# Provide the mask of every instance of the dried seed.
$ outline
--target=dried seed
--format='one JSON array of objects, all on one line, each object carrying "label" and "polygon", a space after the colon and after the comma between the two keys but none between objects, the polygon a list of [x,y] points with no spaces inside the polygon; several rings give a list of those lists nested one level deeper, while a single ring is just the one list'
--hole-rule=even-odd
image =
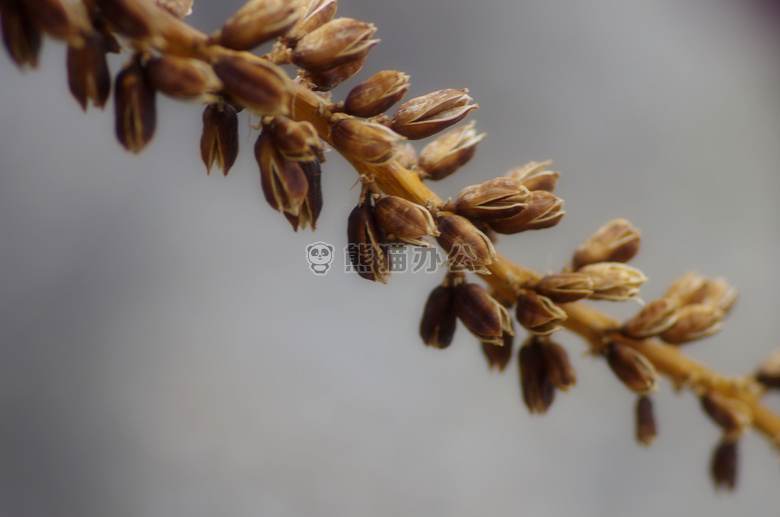
[{"label": "dried seed", "polygon": [[307,70],[315,72],[321,72],[352,61],[363,59],[368,53],[379,41],[370,39],[376,31],[375,26],[349,18],[338,18],[328,22],[302,37],[296,44],[292,58],[295,64]]},{"label": "dried seed", "polygon": [[737,442],[728,438],[724,438],[716,447],[713,452],[710,467],[710,471],[717,490],[724,488],[732,490],[736,487],[736,483],[738,468],[738,453]]},{"label": "dried seed", "polygon": [[569,361],[567,352],[562,346],[546,339],[544,340],[539,340],[542,344],[542,349],[544,360],[546,374],[553,386],[565,392],[571,387],[576,384],[576,375]]},{"label": "dried seed", "polygon": [[323,71],[304,71],[300,76],[304,83],[310,83],[310,87],[313,91],[326,92],[331,90],[353,76],[362,69],[367,56],[364,56]]},{"label": "dried seed", "polygon": [[314,160],[307,162],[299,162],[306,176],[309,186],[306,198],[302,207],[301,214],[298,221],[291,221],[296,232],[299,224],[304,230],[309,223],[312,227],[312,231],[316,230],[316,224],[323,206],[323,199],[321,183],[321,168],[319,160]]},{"label": "dried seed", "polygon": [[402,137],[384,125],[365,121],[341,114],[335,114],[333,118],[330,133],[334,146],[340,151],[349,156],[373,165],[382,165],[392,160],[397,154],[396,144],[401,141]]},{"label": "dried seed", "polygon": [[285,159],[275,147],[269,134],[263,132],[257,139],[255,147],[255,157],[260,169],[261,177],[261,183],[267,202],[276,210],[294,216],[298,216],[307,196],[309,185],[304,172],[299,162]]},{"label": "dried seed", "polygon": [[439,234],[437,241],[447,253],[451,264],[451,268],[464,268],[468,270],[481,272],[487,271],[486,266],[492,263],[496,256],[496,252],[490,239],[467,219],[458,215],[449,215],[441,218],[438,225]]},{"label": "dried seed", "polygon": [[227,55],[219,58],[213,66],[215,73],[223,83],[225,91],[236,102],[250,109],[258,115],[274,115],[283,111],[287,95],[289,79],[282,69],[270,62],[262,59],[245,57],[241,55]]},{"label": "dried seed", "polygon": [[636,439],[641,445],[648,446],[653,442],[657,434],[657,430],[652,401],[647,395],[640,395],[637,400],[635,411],[636,421]]},{"label": "dried seed", "polygon": [[394,238],[409,244],[430,247],[432,246],[422,237],[439,235],[436,225],[429,211],[424,207],[400,197],[394,196],[387,196],[377,201],[375,214],[377,221],[388,234],[389,239]]},{"label": "dried seed", "polygon": [[12,60],[21,68],[28,66],[36,69],[41,45],[41,33],[31,19],[25,3],[18,1],[0,2],[0,25],[4,44]]},{"label": "dried seed", "polygon": [[171,97],[186,100],[206,99],[205,94],[216,92],[222,88],[222,83],[216,76],[212,68],[204,62],[198,60],[168,56],[150,58],[146,66],[147,76],[151,86],[156,90]]},{"label": "dried seed", "polygon": [[85,4],[79,1],[67,0],[36,0],[25,2],[27,11],[33,23],[44,32],[55,38],[67,41],[76,46],[83,44],[82,35],[92,30]]},{"label": "dried seed", "polygon": [[477,144],[485,137],[485,133],[478,134],[474,128],[476,122],[472,121],[462,127],[451,130],[435,139],[423,148],[420,155],[419,167],[425,179],[440,180],[450,175],[471,160],[475,153]]},{"label": "dried seed", "polygon": [[531,197],[528,206],[517,214],[507,218],[491,220],[489,224],[496,232],[504,234],[515,234],[524,231],[548,228],[557,224],[564,215],[563,206],[563,200],[546,191],[537,190],[531,192]]},{"label": "dried seed", "polygon": [[510,178],[501,177],[476,185],[469,186],[461,190],[456,199],[455,204],[456,213],[472,220],[488,222],[495,219],[507,218],[515,215],[527,208],[530,202],[531,194],[529,190],[518,182]]},{"label": "dried seed", "polygon": [[391,119],[391,126],[396,132],[410,139],[422,139],[433,135],[455,124],[461,120],[471,111],[479,107],[475,104],[470,104],[472,98],[467,95],[468,90],[442,89],[408,101],[399,107]]},{"label": "dried seed", "polygon": [[516,318],[519,323],[530,332],[539,335],[548,335],[562,328],[562,323],[567,317],[566,313],[552,302],[549,298],[533,293],[518,296],[516,306]]},{"label": "dried seed", "polygon": [[203,128],[200,145],[202,159],[207,169],[207,173],[210,173],[211,168],[215,163],[226,177],[238,154],[238,122],[235,108],[227,103],[221,102],[207,105],[203,113]]},{"label": "dried seed", "polygon": [[530,162],[524,166],[511,169],[505,176],[518,180],[521,184],[527,187],[530,191],[541,190],[552,192],[556,186],[560,173],[556,171],[550,171],[545,169],[553,162],[549,160],[541,163],[534,162]]},{"label": "dried seed", "polygon": [[387,283],[390,273],[390,265],[389,256],[386,250],[387,246],[380,228],[376,222],[372,208],[367,203],[358,205],[351,213],[348,219],[348,252],[352,266],[362,278],[383,283]]},{"label": "dried seed", "polygon": [[276,115],[270,122],[264,123],[264,130],[270,134],[276,148],[288,159],[298,161],[309,162],[323,159],[322,143],[313,125],[307,121],[298,122],[281,115]]},{"label": "dried seed", "polygon": [[660,334],[661,339],[671,344],[681,344],[704,338],[713,335],[723,328],[722,320],[725,315],[721,310],[713,306],[695,303],[682,306],[677,310],[675,323],[669,328]]},{"label": "dried seed", "polygon": [[662,298],[652,302],[647,305],[635,316],[626,322],[621,330],[624,335],[636,339],[643,339],[655,336],[669,329],[677,320],[677,315],[678,305],[674,301],[667,298]]},{"label": "dried seed", "polygon": [[694,272],[689,272],[676,280],[670,285],[664,296],[676,300],[680,306],[694,303],[709,305],[719,309],[726,313],[732,308],[738,293],[734,287],[728,285],[724,279],[718,278],[711,280]]},{"label": "dried seed", "polygon": [[487,293],[484,288],[477,284],[469,283],[464,283],[456,286],[455,302],[455,313],[467,329],[481,341],[499,346],[503,346],[503,333],[512,333],[511,320],[506,309]]},{"label": "dried seed", "polygon": [[642,272],[637,269],[622,263],[601,262],[594,264],[588,265],[578,269],[579,273],[585,274],[590,277],[593,283],[593,293],[590,298],[596,300],[623,301],[639,293],[639,288],[647,279]]},{"label": "dried seed", "polygon": [[337,4],[337,0],[308,0],[301,3],[298,9],[299,14],[297,23],[285,34],[284,39],[291,46],[301,38],[319,27],[332,20],[336,12]]},{"label": "dried seed", "polygon": [[482,351],[488,362],[489,369],[496,368],[499,372],[503,372],[510,361],[513,354],[514,332],[513,328],[513,333],[505,332],[503,335],[503,344],[499,346],[493,343],[482,341],[481,344]]},{"label": "dried seed", "polygon": [[251,0],[243,6],[216,32],[211,36],[211,40],[225,47],[236,50],[250,50],[265,42],[282,35],[297,22],[301,14],[299,10],[300,4],[299,0]]},{"label": "dried seed", "polygon": [[156,125],[156,97],[155,92],[149,84],[140,58],[137,54],[118,75],[115,82],[115,127],[118,140],[126,149],[134,153],[139,153],[149,142],[153,136]]},{"label": "dried seed", "polygon": [[638,229],[634,227],[625,219],[615,219],[602,226],[581,245],[575,251],[572,261],[572,268],[576,270],[585,265],[603,262],[627,262],[636,255],[639,249],[641,235]]},{"label": "dried seed", "polygon": [[547,374],[542,344],[538,339],[531,337],[520,347],[518,359],[523,400],[531,414],[545,414],[554,401],[555,389]]},{"label": "dried seed", "polygon": [[533,290],[557,303],[567,303],[576,301],[590,296],[593,292],[593,283],[589,276],[579,273],[559,273],[561,274],[549,275],[544,277],[533,286]]},{"label": "dried seed", "polygon": [[732,438],[739,437],[750,424],[752,420],[752,414],[750,408],[742,402],[736,399],[728,398],[713,391],[704,392],[700,397],[701,406],[711,419],[721,427],[726,435]]},{"label": "dried seed", "polygon": [[78,47],[69,44],[67,52],[67,64],[69,89],[80,105],[86,112],[88,100],[92,102],[97,108],[103,108],[110,94],[111,78],[106,58],[107,50],[103,34],[98,32],[91,32],[84,36],[83,45]]},{"label": "dried seed", "polygon": [[130,38],[139,40],[159,38],[163,31],[164,19],[168,18],[178,21],[170,12],[147,0],[97,0],[97,4],[100,10],[100,16],[120,33]]},{"label": "dried seed", "polygon": [[454,306],[456,287],[451,285],[440,285],[431,291],[425,305],[419,331],[425,345],[441,349],[447,348],[451,344],[456,327],[457,318]]},{"label": "dried seed", "polygon": [[353,88],[347,96],[344,102],[344,109],[347,114],[362,117],[371,117],[383,113],[401,99],[409,88],[409,76],[398,71],[392,70],[386,70],[378,73]]},{"label": "dried seed", "polygon": [[653,365],[641,354],[630,346],[617,342],[611,342],[604,349],[609,366],[618,378],[622,382],[632,391],[641,395],[647,394],[657,391],[658,374]]}]

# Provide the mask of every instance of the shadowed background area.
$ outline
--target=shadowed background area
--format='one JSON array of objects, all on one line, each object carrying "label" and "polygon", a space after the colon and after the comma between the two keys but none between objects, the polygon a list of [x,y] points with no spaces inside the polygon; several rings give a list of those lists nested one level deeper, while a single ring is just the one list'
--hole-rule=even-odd
[{"label": "shadowed background area", "polygon": [[[709,455],[720,434],[690,393],[675,394],[667,381],[655,398],[660,435],[648,450],[633,441],[633,397],[575,336],[561,335],[578,375],[578,387],[558,398],[546,417],[530,416],[521,403],[515,360],[504,374],[489,373],[476,340],[461,327],[447,351],[425,349],[416,333],[423,304],[442,274],[400,273],[381,286],[342,272],[347,216],[357,199],[356,175],[333,151],[323,169],[325,208],[316,233],[293,233],[287,221],[265,204],[251,150],[256,134],[245,114],[241,120],[241,154],[229,177],[207,176],[198,154],[202,110],[197,106],[159,98],[157,136],[141,156],[128,155],[114,140],[113,111],[83,113],[67,91],[63,45],[47,39],[38,71],[20,72],[0,54],[0,514],[11,516],[229,516],[565,515],[767,515],[780,504],[780,473],[776,453],[756,432],[742,440],[738,489],[734,494],[715,493],[708,472]],[[609,218],[626,217],[643,231],[643,249],[633,263],[651,279],[642,290],[645,301],[661,295],[668,283],[693,268],[708,276],[723,276],[740,288],[741,298],[720,335],[687,347],[693,356],[727,374],[744,374],[779,345],[778,308],[780,115],[777,25],[759,3],[653,0],[635,2],[367,1],[340,0],[339,15],[376,23],[381,40],[360,74],[333,94],[339,100],[358,82],[385,68],[411,74],[410,98],[445,87],[468,88],[480,107],[473,117],[488,135],[469,166],[433,187],[443,198],[528,161],[550,159],[562,174],[556,193],[565,199],[567,215],[557,228],[500,239],[499,251],[539,271],[559,270],[580,242]],[[240,6],[242,1],[196,2],[191,24],[209,33]],[[334,270],[317,278],[308,269],[303,249],[317,240],[333,244],[338,252]],[[625,317],[639,305],[600,303],[604,310]],[[111,60],[115,73],[123,58]]]}]

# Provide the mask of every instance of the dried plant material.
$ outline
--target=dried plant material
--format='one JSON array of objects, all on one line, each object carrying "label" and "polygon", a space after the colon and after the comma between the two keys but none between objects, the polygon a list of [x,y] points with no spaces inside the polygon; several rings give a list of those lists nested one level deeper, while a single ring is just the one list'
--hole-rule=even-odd
[{"label": "dried plant material", "polygon": [[180,21],[167,10],[157,5],[151,0],[96,0],[102,18],[118,31],[125,36],[139,40],[160,40],[163,36],[165,23],[170,20]]},{"label": "dried plant material", "polygon": [[562,218],[564,214],[563,207],[563,200],[544,190],[531,191],[531,197],[528,206],[517,214],[511,217],[491,220],[489,224],[494,231],[503,234],[514,234],[529,230],[536,230],[548,228],[557,224]]},{"label": "dried plant material", "polygon": [[719,309],[726,314],[733,306],[738,294],[737,290],[721,278],[709,279],[695,272],[689,272],[673,282],[667,290],[664,296],[676,300],[679,305],[696,304],[703,304]]},{"label": "dried plant material", "polygon": [[289,80],[284,71],[277,66],[265,60],[251,58],[240,55],[228,55],[220,58],[214,63],[213,68],[219,79],[223,82],[225,91],[231,99],[251,110],[258,115],[273,115],[283,112]]},{"label": "dried plant material", "polygon": [[271,136],[263,131],[256,142],[255,149],[255,157],[260,169],[261,177],[261,183],[266,199],[273,209],[294,216],[298,216],[305,201],[309,188],[309,184],[300,163],[286,158],[275,147]]},{"label": "dried plant material", "polygon": [[486,135],[485,133],[478,134],[474,128],[476,122],[472,121],[462,127],[451,130],[444,134],[439,136],[423,148],[420,154],[419,168],[424,179],[440,180],[450,175],[471,160],[475,153],[477,145]]},{"label": "dried plant material", "polygon": [[438,286],[431,291],[425,305],[419,331],[425,345],[440,349],[447,348],[451,343],[456,329],[457,317],[455,311],[455,300],[456,286],[448,285],[446,281],[444,285]]},{"label": "dried plant material", "polygon": [[581,245],[575,251],[572,261],[572,268],[576,270],[586,265],[602,262],[627,262],[636,255],[639,250],[641,234],[638,229],[633,226],[625,219],[615,219],[602,226]]},{"label": "dried plant material", "polygon": [[716,490],[724,489],[733,490],[736,486],[738,467],[738,451],[737,442],[728,438],[724,438],[716,447],[713,452],[710,464],[710,472],[714,482]]},{"label": "dried plant material", "polygon": [[400,134],[410,139],[422,139],[433,135],[457,123],[467,116],[470,111],[478,108],[478,104],[470,104],[473,99],[467,95],[469,89],[442,89],[408,101],[400,106],[391,119],[391,127]]},{"label": "dried plant material", "polygon": [[320,162],[316,159],[312,161],[303,162],[297,161],[308,182],[308,189],[303,203],[298,214],[294,215],[288,213],[284,213],[285,216],[292,225],[295,232],[299,229],[304,229],[311,224],[312,231],[316,230],[316,224],[323,205],[323,199],[321,187],[321,169]]},{"label": "dried plant material", "polygon": [[510,317],[506,309],[487,293],[483,287],[477,284],[469,283],[464,283],[456,286],[455,303],[455,311],[458,318],[471,333],[481,341],[502,347],[504,333],[513,333]]},{"label": "dried plant material", "polygon": [[514,328],[512,325],[512,333],[506,332],[503,335],[503,344],[500,346],[490,342],[481,341],[481,346],[483,354],[487,360],[490,371],[494,368],[500,372],[503,372],[511,360],[514,350]]},{"label": "dried plant material", "polygon": [[324,71],[346,63],[363,59],[379,40],[371,40],[377,28],[372,24],[362,22],[349,18],[338,18],[328,22],[302,37],[295,46],[292,58],[295,64],[309,71],[316,72]]},{"label": "dried plant material", "polygon": [[738,400],[726,397],[714,391],[707,391],[700,396],[701,405],[704,410],[712,419],[716,423],[722,428],[726,436],[736,440],[745,430],[752,420],[752,415],[750,409],[742,402]]},{"label": "dried plant material", "polygon": [[560,173],[556,171],[551,171],[546,169],[552,164],[551,159],[543,162],[531,162],[521,167],[514,168],[508,171],[505,176],[515,179],[531,191],[542,190],[552,192],[556,186]]},{"label": "dried plant material", "polygon": [[308,122],[299,122],[282,115],[278,115],[265,121],[262,128],[270,135],[276,148],[288,159],[303,162],[324,161],[322,142],[312,124]]},{"label": "dried plant material", "polygon": [[185,100],[211,100],[213,94],[222,88],[222,83],[216,76],[212,68],[207,64],[198,60],[169,56],[153,57],[147,62],[146,69],[147,77],[151,86],[156,90],[170,97]]},{"label": "dried plant material", "polygon": [[756,380],[767,387],[776,389],[780,388],[780,350],[777,350],[761,363],[755,375]]},{"label": "dried plant material", "polygon": [[115,129],[118,140],[129,152],[138,153],[143,150],[153,137],[156,126],[156,94],[148,82],[144,68],[141,62],[141,57],[137,55],[132,59],[118,75],[115,82]]},{"label": "dried plant material", "polygon": [[542,349],[544,360],[545,368],[547,376],[554,387],[562,391],[567,392],[570,387],[576,385],[576,375],[569,361],[567,351],[560,345],[547,339],[543,340],[539,340],[542,344]]},{"label": "dried plant material", "polygon": [[496,252],[490,239],[467,219],[458,215],[451,215],[440,218],[438,226],[439,235],[437,241],[447,253],[453,269],[463,268],[467,270],[481,272],[487,271],[486,266],[492,263],[496,256]]},{"label": "dried plant material", "polygon": [[396,70],[386,70],[378,73],[353,88],[347,96],[344,102],[344,109],[347,114],[362,117],[373,117],[384,112],[399,101],[409,89],[409,76]]},{"label": "dried plant material", "polygon": [[40,31],[31,19],[26,6],[21,0],[0,2],[0,25],[4,44],[12,60],[21,68],[28,66],[36,69],[42,40]]},{"label": "dried plant material", "polygon": [[562,328],[562,323],[567,317],[566,313],[548,298],[534,293],[529,293],[518,296],[516,303],[516,316],[517,320],[525,329],[534,334],[543,336],[548,335]]},{"label": "dried plant material", "polygon": [[107,101],[110,94],[111,78],[106,58],[107,49],[103,34],[98,32],[91,32],[84,36],[83,43],[80,47],[69,45],[67,51],[68,87],[85,112],[89,101],[95,106],[102,109]]},{"label": "dried plant material", "polygon": [[161,7],[175,16],[180,19],[182,19],[191,14],[192,10],[193,0],[156,0],[157,5]]},{"label": "dried plant material", "polygon": [[549,275],[544,277],[533,286],[533,290],[556,303],[569,303],[589,297],[593,292],[593,282],[589,276],[581,273],[559,273],[561,274]]},{"label": "dried plant material", "polygon": [[704,338],[713,335],[723,328],[722,318],[726,315],[719,309],[709,305],[695,303],[680,307],[676,313],[676,321],[672,326],[660,334],[661,339],[671,344],[681,344]]},{"label": "dried plant material", "polygon": [[362,278],[383,283],[387,283],[390,273],[391,264],[386,249],[387,245],[381,230],[375,220],[372,207],[365,203],[357,206],[350,214],[348,221],[348,248],[350,261],[354,269]]},{"label": "dried plant material", "polygon": [[526,209],[529,205],[531,200],[531,192],[517,181],[510,178],[501,177],[476,185],[468,186],[460,191],[455,202],[455,209],[456,213],[474,221],[483,221],[488,222],[493,220],[511,217]]},{"label": "dried plant material", "polygon": [[221,102],[207,105],[203,113],[203,129],[200,143],[201,157],[209,174],[213,164],[227,176],[236,159],[238,152],[238,122],[235,108],[227,103]]},{"label": "dried plant material", "polygon": [[82,35],[91,31],[91,26],[85,5],[82,1],[70,0],[35,0],[25,2],[27,11],[33,23],[44,32],[52,37],[66,41],[77,46],[83,43]]},{"label": "dried plant material", "polygon": [[396,144],[404,138],[382,124],[361,120],[342,114],[335,114],[332,119],[330,134],[334,146],[342,152],[357,159],[373,165],[380,165],[389,162],[396,156],[397,151]]},{"label": "dried plant material", "polygon": [[646,395],[640,395],[637,399],[635,410],[636,424],[636,439],[641,445],[648,446],[652,443],[657,435],[657,428],[653,406],[652,399]]},{"label": "dried plant material", "polygon": [[630,346],[619,342],[611,342],[604,349],[609,366],[621,382],[634,392],[641,395],[645,395],[657,391],[658,374],[654,366],[641,354]]},{"label": "dried plant material", "polygon": [[300,4],[299,0],[250,0],[226,21],[223,27],[211,36],[211,40],[215,43],[234,50],[250,50],[265,42],[282,35],[296,23],[300,16],[299,8]]},{"label": "dried plant material", "polygon": [[518,361],[523,401],[531,414],[545,414],[554,401],[555,389],[547,373],[542,342],[532,336],[519,348]]},{"label": "dried plant material", "polygon": [[655,336],[669,329],[677,320],[677,316],[678,306],[676,302],[667,298],[661,298],[648,304],[635,316],[626,322],[620,331],[628,337],[636,339],[643,339]]},{"label": "dried plant material", "polygon": [[428,210],[422,206],[397,196],[387,196],[377,201],[375,207],[375,215],[378,223],[387,233],[390,240],[396,239],[408,244],[421,246],[430,247],[432,246],[422,238],[428,236],[438,236],[439,232],[433,218]]},{"label": "dried plant material", "polygon": [[585,266],[579,269],[578,272],[589,276],[593,283],[593,292],[589,298],[596,300],[623,301],[633,297],[639,292],[639,288],[647,279],[642,272],[637,269],[622,263],[608,262],[602,262]]},{"label": "dried plant material", "polygon": [[312,91],[324,92],[328,92],[350,78],[362,69],[364,63],[367,57],[364,56],[357,59],[353,60],[323,71],[303,71],[301,77],[305,83],[310,83]]},{"label": "dried plant material", "polygon": [[337,0],[307,0],[300,3],[298,9],[298,20],[294,26],[286,33],[284,38],[291,46],[301,38],[319,27],[332,20],[336,12],[337,4]]},{"label": "dried plant material", "polygon": [[397,155],[396,159],[400,165],[409,170],[414,169],[417,165],[417,154],[413,146],[408,142],[404,142],[396,145]]}]

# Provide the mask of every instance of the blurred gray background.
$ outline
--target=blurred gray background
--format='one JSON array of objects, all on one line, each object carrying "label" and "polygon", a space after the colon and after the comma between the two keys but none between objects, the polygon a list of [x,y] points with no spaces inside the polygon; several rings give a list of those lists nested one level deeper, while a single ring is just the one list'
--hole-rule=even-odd
[{"label": "blurred gray background", "polygon": [[[354,172],[333,152],[324,167],[325,206],[317,233],[293,232],[285,219],[265,205],[251,151],[255,135],[245,114],[241,121],[241,155],[229,177],[207,176],[198,156],[200,107],[160,98],[157,136],[142,156],[129,155],[114,140],[112,108],[84,115],[67,91],[63,45],[47,39],[38,71],[21,72],[0,52],[0,514],[6,516],[286,516],[775,515],[780,501],[780,471],[776,451],[756,432],[742,440],[738,491],[716,494],[708,474],[709,455],[720,434],[690,393],[675,394],[667,381],[655,398],[661,435],[648,450],[633,442],[633,397],[575,336],[561,335],[578,373],[578,387],[558,397],[548,416],[530,416],[521,403],[515,360],[504,374],[489,373],[476,341],[462,327],[447,351],[425,349],[416,334],[423,303],[441,275],[398,274],[381,286],[335,270],[320,278],[309,272],[303,248],[316,240],[344,247],[346,218],[357,198]],[[703,0],[532,2],[443,0],[341,1],[338,14],[376,23],[381,41],[358,76],[334,93],[341,99],[354,84],[385,68],[411,74],[410,98],[444,87],[468,88],[481,107],[473,116],[488,135],[470,166],[434,187],[444,197],[531,160],[551,159],[562,175],[557,194],[566,200],[567,217],[554,229],[501,239],[499,251],[540,271],[560,269],[575,246],[610,218],[626,217],[643,230],[643,249],[635,263],[650,279],[642,293],[647,301],[661,294],[670,281],[689,270],[726,278],[741,289],[741,298],[723,333],[687,348],[694,357],[731,375],[747,372],[778,345],[780,151],[780,45],[775,17],[759,3]],[[191,24],[210,33],[243,2],[196,2]],[[603,303],[604,310],[626,317],[639,306]]]}]

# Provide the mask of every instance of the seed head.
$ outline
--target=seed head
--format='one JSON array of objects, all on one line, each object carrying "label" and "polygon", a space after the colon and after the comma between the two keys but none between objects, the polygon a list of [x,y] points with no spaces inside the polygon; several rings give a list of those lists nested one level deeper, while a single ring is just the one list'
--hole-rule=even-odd
[{"label": "seed head", "polygon": [[531,191],[531,197],[526,208],[513,216],[502,219],[491,220],[489,224],[496,232],[504,234],[513,234],[529,230],[537,230],[551,227],[557,224],[564,215],[563,206],[563,200],[544,190]]},{"label": "seed head", "polygon": [[386,70],[378,73],[353,88],[347,96],[344,102],[344,109],[346,113],[360,117],[371,117],[383,113],[401,99],[409,88],[409,76],[395,70]]},{"label": "seed head", "polygon": [[673,282],[667,290],[664,296],[676,300],[680,306],[695,303],[709,305],[719,309],[725,313],[729,312],[737,298],[737,290],[721,278],[709,279],[694,272],[689,272]]},{"label": "seed head", "polygon": [[598,300],[623,301],[639,293],[639,288],[647,279],[641,271],[625,264],[612,262],[601,262],[581,267],[578,272],[589,276],[593,283],[593,293],[589,298]]},{"label": "seed head", "polygon": [[222,102],[207,105],[203,113],[203,129],[200,143],[201,157],[207,169],[207,173],[210,173],[211,167],[216,164],[226,177],[238,154],[238,122],[235,108],[232,105]]},{"label": "seed head", "polygon": [[103,108],[110,94],[111,78],[106,58],[107,50],[103,34],[94,30],[84,36],[83,43],[80,47],[69,45],[67,52],[68,81],[70,90],[81,106],[86,112],[88,101],[91,101],[97,108]]},{"label": "seed head", "polygon": [[531,191],[540,190],[553,191],[557,183],[560,173],[556,171],[550,171],[546,169],[552,162],[549,160],[541,163],[531,162],[521,167],[514,168],[507,172],[506,176],[517,180]]},{"label": "seed head", "polygon": [[673,301],[667,298],[661,298],[648,304],[635,316],[626,322],[621,331],[626,336],[636,339],[643,339],[655,336],[669,329],[677,320],[677,315],[678,305]]},{"label": "seed head", "polygon": [[309,83],[310,87],[313,91],[326,92],[331,90],[353,76],[362,69],[366,59],[366,55],[326,70],[320,71],[304,71],[299,75],[305,83]]},{"label": "seed head", "polygon": [[332,20],[336,12],[337,4],[337,0],[307,0],[300,3],[298,10],[299,15],[296,23],[285,35],[284,39],[291,45],[307,34],[328,22]]},{"label": "seed head", "polygon": [[467,219],[458,215],[450,215],[441,218],[438,225],[438,230],[440,234],[437,238],[438,242],[447,253],[451,263],[451,267],[458,268],[464,268],[472,271],[483,272],[487,271],[486,266],[492,263],[496,256],[496,252],[490,239]]},{"label": "seed head", "polygon": [[409,244],[428,247],[432,246],[422,237],[439,235],[435,222],[429,211],[424,207],[400,197],[394,196],[387,196],[376,202],[375,211],[377,221],[387,233],[389,239],[396,239]]},{"label": "seed head", "polygon": [[677,310],[675,323],[669,328],[660,334],[661,339],[672,344],[681,344],[704,338],[714,334],[721,330],[723,326],[722,320],[724,316],[724,312],[713,306],[696,303],[682,306]]},{"label": "seed head", "polygon": [[531,192],[514,179],[504,177],[500,177],[480,184],[467,187],[461,190],[455,202],[457,213],[471,220],[487,222],[511,217],[526,209],[529,205],[531,200]]},{"label": "seed head", "polygon": [[209,99],[205,94],[216,92],[222,88],[222,83],[216,76],[212,68],[204,62],[198,60],[169,56],[151,58],[147,64],[147,76],[152,87],[162,93],[171,97],[186,100]]},{"label": "seed head", "polygon": [[375,26],[349,18],[338,18],[328,22],[302,37],[296,44],[292,57],[294,63],[308,71],[321,72],[346,63],[363,59],[368,53],[379,41],[370,39],[376,31]]},{"label": "seed head", "polygon": [[234,101],[250,109],[258,115],[274,115],[283,112],[288,89],[289,79],[282,69],[268,61],[236,54],[221,57],[213,64],[213,68],[219,79],[223,82],[225,91]]},{"label": "seed head", "polygon": [[211,36],[212,41],[225,47],[236,50],[250,50],[265,42],[283,34],[297,22],[300,16],[299,8],[300,4],[299,0],[251,0],[242,7],[227,21],[223,27]]},{"label": "seed head", "polygon": [[393,160],[397,153],[396,144],[404,139],[392,130],[381,124],[365,121],[341,114],[335,114],[332,119],[330,134],[334,146],[340,151],[349,156],[373,165],[381,165]]},{"label": "seed head", "polygon": [[519,324],[534,334],[543,336],[548,335],[562,328],[562,323],[567,317],[566,313],[548,298],[534,293],[529,293],[518,296],[516,306],[516,318]]},{"label": "seed head", "polygon": [[150,141],[154,133],[156,125],[156,97],[154,89],[149,84],[140,56],[136,55],[117,76],[115,87],[115,129],[118,140],[126,149],[134,153],[139,153]]},{"label": "seed head", "polygon": [[485,137],[485,133],[478,134],[474,128],[476,122],[472,121],[462,127],[451,130],[435,139],[423,148],[420,155],[419,167],[425,179],[440,180],[450,175],[471,160],[475,153],[477,144]]},{"label": "seed head", "polygon": [[391,119],[391,126],[397,132],[410,139],[422,139],[433,135],[455,124],[461,120],[471,111],[479,107],[475,104],[469,104],[473,100],[467,94],[468,90],[442,89],[411,100],[401,105]]},{"label": "seed head", "polygon": [[621,382],[634,392],[641,395],[645,395],[657,391],[658,373],[652,364],[641,354],[630,346],[617,342],[611,342],[604,349],[609,366]]},{"label": "seed head", "polygon": [[323,160],[322,142],[313,125],[309,121],[298,122],[281,115],[277,115],[264,124],[264,128],[271,136],[275,146],[287,159],[304,162],[319,161]]},{"label": "seed head", "polygon": [[483,287],[477,284],[469,283],[464,283],[456,286],[455,303],[455,311],[457,316],[467,329],[481,341],[502,347],[504,343],[503,337],[504,333],[512,334],[513,330],[510,317],[506,309],[487,293]]},{"label": "seed head", "polygon": [[456,289],[454,285],[440,285],[431,291],[425,305],[419,331],[425,345],[441,349],[447,348],[451,344],[456,327],[457,317],[455,311],[455,295]]},{"label": "seed head", "polygon": [[581,245],[575,251],[572,261],[572,268],[576,270],[585,265],[603,262],[627,262],[636,255],[639,249],[641,232],[624,219],[615,219],[602,226]]},{"label": "seed head", "polygon": [[567,303],[576,301],[590,296],[593,292],[593,282],[589,276],[579,273],[559,273],[561,274],[549,275],[544,277],[533,286],[533,290],[539,294],[545,296],[556,303]]},{"label": "seed head", "polygon": [[308,181],[300,163],[285,158],[274,145],[273,140],[270,134],[263,132],[257,139],[255,147],[255,156],[260,170],[262,187],[267,201],[275,210],[294,216],[298,216],[306,199],[309,187]]}]

